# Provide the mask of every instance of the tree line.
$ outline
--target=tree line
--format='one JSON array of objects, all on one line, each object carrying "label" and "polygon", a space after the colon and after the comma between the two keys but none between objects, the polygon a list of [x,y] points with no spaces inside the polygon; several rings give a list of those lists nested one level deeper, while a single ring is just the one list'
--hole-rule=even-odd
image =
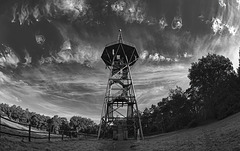
[{"label": "tree line", "polygon": [[240,111],[240,87],[239,68],[237,73],[233,68],[232,63],[229,59],[223,56],[214,54],[209,54],[202,57],[196,62],[192,63],[189,71],[188,78],[190,79],[189,88],[183,92],[182,88],[177,86],[175,89],[171,89],[169,93],[168,97],[164,98],[155,105],[145,109],[141,114],[141,118],[144,134],[162,133],[167,132],[173,131],[185,128],[194,127],[208,122],[214,120],[220,120],[227,117]]},{"label": "tree line", "polygon": [[66,135],[70,134],[67,132],[72,131],[81,132],[83,133],[96,134],[98,130],[98,125],[93,121],[89,118],[87,118],[79,116],[74,116],[70,118],[69,122],[66,117],[59,117],[57,114],[52,117],[47,116],[38,114],[39,113],[31,112],[27,109],[23,109],[19,106],[14,105],[10,106],[7,104],[0,103],[0,115],[5,116],[6,116],[12,120],[22,123],[31,124],[31,126],[41,130],[48,131],[52,132],[50,133],[59,134],[62,130]]},{"label": "tree line", "polygon": [[[182,88],[177,86],[175,89],[171,89],[168,96],[157,103],[157,104],[150,107],[141,112],[141,119],[144,135],[150,135],[156,133],[163,133],[177,130],[185,128],[195,127],[212,120],[220,120],[240,111],[240,67],[236,73],[233,68],[232,63],[229,59],[223,56],[214,54],[209,54],[199,59],[197,62],[192,63],[189,71],[188,78],[190,79],[189,88],[184,91]],[[99,126],[90,119],[78,116],[72,116],[69,122],[67,118],[56,115],[52,117],[38,114],[34,112],[31,112],[27,109],[25,110],[20,107],[15,105],[11,106],[2,103],[0,106],[0,114],[7,116],[12,119],[24,123],[30,123],[32,126],[42,130],[50,131],[57,134],[61,130],[67,131],[72,130],[79,132],[96,134]]]}]

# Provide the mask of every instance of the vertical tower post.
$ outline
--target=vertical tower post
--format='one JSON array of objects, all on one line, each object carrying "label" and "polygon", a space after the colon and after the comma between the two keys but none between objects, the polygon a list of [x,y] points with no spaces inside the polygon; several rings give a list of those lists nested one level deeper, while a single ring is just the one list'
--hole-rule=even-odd
[{"label": "vertical tower post", "polygon": [[139,57],[135,47],[128,44],[123,43],[122,34],[120,29],[119,34],[117,42],[106,46],[101,57],[110,71],[109,79],[108,80],[102,111],[99,130],[98,134],[98,138],[103,137],[109,137],[109,135],[115,139],[121,140],[130,137],[135,137],[136,139],[138,129],[140,132],[140,136],[143,140],[143,135],[140,116],[136,99],[135,92],[131,72],[131,66],[136,62]]},{"label": "vertical tower post", "polygon": [[239,78],[240,76],[240,46],[239,49],[239,65],[237,69],[238,75]]},{"label": "vertical tower post", "polygon": [[239,48],[239,68],[240,66],[240,46]]}]

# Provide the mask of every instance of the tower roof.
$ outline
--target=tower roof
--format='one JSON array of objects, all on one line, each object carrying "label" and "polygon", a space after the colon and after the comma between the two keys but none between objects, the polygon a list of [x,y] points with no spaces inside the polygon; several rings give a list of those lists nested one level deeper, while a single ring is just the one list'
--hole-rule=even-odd
[{"label": "tower roof", "polygon": [[107,66],[112,66],[112,65],[115,60],[120,58],[124,63],[128,63],[130,67],[131,66],[136,62],[139,57],[139,56],[135,47],[124,43],[123,42],[121,31],[120,29],[119,31],[118,42],[106,46],[101,57],[103,61],[104,61]]}]

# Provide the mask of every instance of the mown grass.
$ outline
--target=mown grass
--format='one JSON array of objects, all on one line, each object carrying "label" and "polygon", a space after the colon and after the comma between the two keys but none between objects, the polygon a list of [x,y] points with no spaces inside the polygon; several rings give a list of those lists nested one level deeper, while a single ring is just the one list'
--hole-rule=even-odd
[{"label": "mown grass", "polygon": [[95,140],[69,140],[59,141],[55,141],[47,142],[49,141],[41,142],[29,142],[21,141],[21,139],[13,137],[1,137],[0,140],[0,151],[45,151],[96,151],[101,150],[102,147],[104,143],[100,141],[99,142]]},{"label": "mown grass", "polygon": [[164,151],[162,150],[171,151],[209,151],[240,151],[240,113],[239,113],[225,119],[208,125],[202,126],[196,128],[188,129],[170,133],[163,134],[152,138],[147,138],[143,141],[135,143],[135,149],[143,151],[147,150],[152,151]]},{"label": "mown grass", "polygon": [[145,137],[145,140],[118,141],[106,140],[100,140],[93,139],[89,140],[81,139],[76,139],[74,140],[70,139],[62,141],[61,140],[48,142],[49,141],[35,142],[29,142],[26,140],[21,141],[21,138],[11,137],[5,135],[0,137],[0,151],[11,150],[29,150],[60,151],[69,151],[67,150],[76,151],[109,151],[113,150],[120,151],[130,151],[134,150],[143,151],[149,150],[147,151],[240,151],[240,112],[223,120],[210,124],[190,129],[187,129],[169,133],[154,136],[150,137]]},{"label": "mown grass", "polygon": [[[103,145],[109,143],[106,141],[97,141],[97,139],[89,136],[90,137],[86,137],[70,138],[64,135],[64,140],[61,139],[61,135],[57,135],[51,134],[51,139],[49,143],[48,138],[48,134],[41,134],[31,133],[32,138],[33,137],[40,138],[45,138],[43,139],[37,139],[31,138],[31,142],[29,142],[28,137],[23,137],[13,136],[6,134],[4,134],[0,133],[0,151],[40,151],[67,151],[71,150],[72,151],[82,151],[80,150],[87,151],[103,150],[101,149]],[[28,136],[28,131],[20,131],[2,126],[1,125],[1,130],[2,132],[6,132],[11,134],[15,134],[23,136]]]}]

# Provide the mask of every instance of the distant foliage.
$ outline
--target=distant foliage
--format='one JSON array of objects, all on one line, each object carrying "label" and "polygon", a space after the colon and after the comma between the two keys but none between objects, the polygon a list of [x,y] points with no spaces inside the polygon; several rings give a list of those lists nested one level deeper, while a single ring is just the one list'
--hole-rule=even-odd
[{"label": "distant foliage", "polygon": [[70,133],[66,132],[72,130],[73,131],[75,130],[87,133],[92,133],[96,134],[98,127],[99,126],[90,119],[85,118],[78,116],[73,116],[70,121],[70,122],[64,117],[60,117],[57,115],[55,115],[51,118],[48,116],[38,114],[34,112],[29,112],[29,110],[28,109],[24,110],[19,106],[13,105],[14,106],[10,106],[7,104],[2,104],[4,103],[0,104],[0,113],[2,116],[6,116],[13,120],[18,121],[16,122],[31,124],[31,126],[36,128],[38,129],[50,131],[52,133],[59,134],[61,130],[62,131],[66,131],[64,132],[67,136]]},{"label": "distant foliage", "polygon": [[222,119],[240,111],[240,79],[237,75],[233,68],[231,61],[223,56],[214,54],[209,54],[206,56],[204,56],[196,62],[192,63],[189,73],[188,77],[190,80],[190,87],[184,93],[180,87],[170,90],[169,96],[161,100],[157,105],[153,105],[149,108],[147,108],[142,112],[141,121],[142,119],[143,130],[145,135],[149,134],[167,132],[181,129],[183,128],[194,127],[208,120],[215,119]]},{"label": "distant foliage", "polygon": [[163,132],[167,132],[180,129],[187,127],[190,122],[194,119],[195,115],[194,106],[192,101],[188,99],[187,94],[179,87],[175,89],[170,90],[169,96],[165,98],[163,98],[157,105],[152,105],[152,107],[148,109],[148,108],[145,109],[142,114],[142,122],[143,130],[145,133]]},{"label": "distant foliage", "polygon": [[[192,65],[190,69],[189,70],[189,74],[188,76],[190,80],[190,89],[195,90],[195,92],[193,92],[199,96],[203,101],[205,112],[205,119],[209,119],[216,118],[216,106],[219,102],[219,99],[222,99],[220,95],[220,93],[224,93],[227,95],[231,95],[231,93],[228,88],[230,88],[231,80],[235,78],[236,77],[236,73],[234,72],[233,67],[231,61],[223,56],[218,55],[214,54],[208,54],[208,55],[201,58],[198,62],[192,63]],[[224,96],[227,97],[229,96]]]},{"label": "distant foliage", "polygon": [[70,120],[70,126],[75,130],[78,132],[89,133],[97,133],[98,128],[96,124],[90,119],[89,118],[85,118],[78,116],[73,116]]},{"label": "distant foliage", "polygon": [[[168,97],[162,99],[157,105],[153,105],[149,108],[147,108],[141,113],[141,119],[144,135],[150,135],[152,134],[168,132],[185,128],[194,127],[207,121],[213,119],[222,119],[227,117],[240,111],[240,77],[233,69],[231,61],[223,56],[214,54],[208,54],[192,64],[189,70],[190,87],[184,92],[180,86],[170,90]],[[97,133],[98,127],[91,119],[78,116],[74,116],[70,119],[70,123],[65,117],[59,117],[56,115],[51,118],[47,116],[41,115],[34,112],[29,112],[28,109],[24,110],[20,107],[15,105],[11,106],[4,104],[0,104],[0,115],[7,116],[12,119],[24,123],[29,123],[38,129],[47,130],[57,134],[61,130],[67,131],[72,130],[85,133]],[[108,134],[113,133],[110,129]],[[134,113],[135,117],[136,113]]]}]

